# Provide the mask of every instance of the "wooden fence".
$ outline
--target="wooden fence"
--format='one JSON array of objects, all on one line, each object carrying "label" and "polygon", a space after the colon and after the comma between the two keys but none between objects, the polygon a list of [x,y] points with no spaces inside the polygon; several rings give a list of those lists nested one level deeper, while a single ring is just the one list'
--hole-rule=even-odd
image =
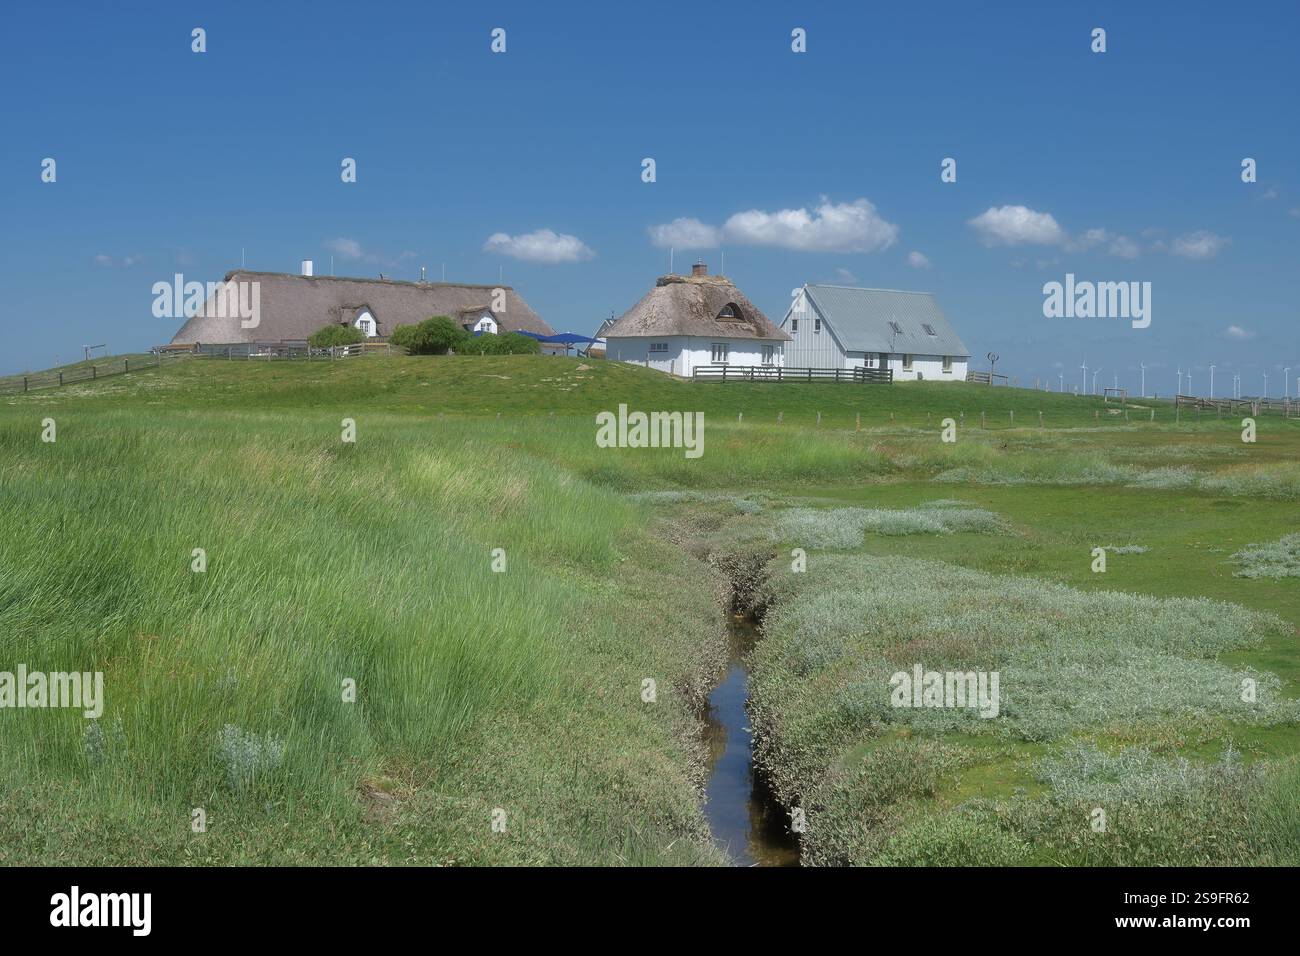
[{"label": "wooden fence", "polygon": [[159,367],[165,361],[162,353],[149,356],[140,356],[75,365],[62,369],[7,377],[0,380],[0,394],[19,394],[25,392],[74,384],[151,368]]},{"label": "wooden fence", "polygon": [[738,382],[744,381],[799,382],[837,382],[891,384],[893,379],[892,370],[867,368],[788,368],[780,366],[747,366],[713,365],[693,368],[692,378],[696,381]]},{"label": "wooden fence", "polygon": [[1212,399],[1194,396],[1177,395],[1175,400],[1176,408],[1186,408],[1213,411],[1220,415],[1229,414],[1259,415],[1263,412],[1278,412],[1289,418],[1300,413],[1300,403],[1291,399],[1277,400],[1257,398],[1234,398]]},{"label": "wooden fence", "polygon": [[261,343],[243,343],[232,345],[197,345],[188,353],[200,358],[234,360],[334,360],[381,352],[394,351],[389,342],[366,343],[320,348],[311,347],[307,342],[293,342]]},{"label": "wooden fence", "polygon": [[1008,385],[1008,376],[1003,374],[979,371],[967,371],[966,380],[969,383],[992,385]]}]

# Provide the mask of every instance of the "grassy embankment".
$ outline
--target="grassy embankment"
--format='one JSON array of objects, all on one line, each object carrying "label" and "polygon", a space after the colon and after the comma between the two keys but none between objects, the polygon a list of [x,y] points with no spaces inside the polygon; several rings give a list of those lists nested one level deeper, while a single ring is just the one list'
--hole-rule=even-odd
[{"label": "grassy embankment", "polygon": [[[958,846],[989,839],[988,817],[967,821],[972,800],[1022,800],[1077,793],[1079,779],[1160,776],[1131,754],[1118,765],[1081,750],[1070,764],[1051,744],[1139,745],[1213,764],[1229,735],[1249,759],[1295,753],[1295,724],[1251,721],[1193,696],[1231,668],[1256,668],[1269,693],[1294,697],[1300,669],[1294,580],[1233,578],[1232,551],[1295,529],[1297,424],[1266,418],[1258,445],[1242,446],[1234,422],[1170,423],[1171,409],[1157,404],[1157,423],[1116,421],[1096,400],[972,386],[694,385],[624,366],[556,358],[374,358],[330,364],[195,361],[4,401],[1,410],[0,640],[7,660],[107,670],[109,707],[94,734],[73,714],[5,712],[3,832],[10,860],[123,861],[698,861],[718,858],[704,841],[690,778],[699,768],[690,707],[721,653],[708,574],[699,562],[645,529],[659,516],[713,528],[733,518],[732,495],[747,495],[762,511],[723,533],[786,548],[801,535],[771,541],[773,506],[904,508],[954,497],[998,515],[998,529],[892,536],[869,530],[862,544],[826,561],[810,546],[809,574],[773,580],[774,612],[756,664],[768,761],[808,812],[807,861],[934,861],[936,851],[917,836],[882,845],[885,830],[939,818]],[[988,660],[1032,667],[1033,623],[1056,613],[1028,602],[1017,616],[979,597],[1043,579],[1086,591],[1209,596],[1280,614],[1286,625],[1232,612],[1242,631],[1142,649],[1190,664],[1171,710],[1099,732],[1087,721],[1054,734],[921,727],[873,720],[867,668],[905,643],[944,632],[929,618],[960,566],[1016,579],[974,578],[960,594],[986,609]],[[705,411],[705,457],[687,461],[679,451],[597,449],[591,415],[624,402],[635,408]],[[1063,810],[1032,835],[998,832],[984,861],[1012,858],[1027,839],[1045,847],[1037,861],[1136,860],[1156,842],[1093,857],[1071,844],[1077,819]],[[872,600],[829,622],[841,650],[797,681],[789,679],[790,659],[808,655],[806,630],[778,624],[846,592]],[[1070,598],[1057,650],[1093,640],[1098,608]],[[925,557],[912,576],[926,586],[879,588],[894,557]],[[1107,575],[1088,571],[1092,546],[1129,544],[1150,552],[1111,556]],[[1088,661],[1102,683],[1142,670],[1132,653],[1111,671],[1105,654]],[[974,658],[956,641],[922,657],[927,668]],[[967,417],[955,446],[937,441],[940,417]],[[203,805],[213,821],[201,840],[188,831],[189,808]],[[1160,606],[1171,634],[1198,624],[1175,606]],[[659,704],[640,703],[642,677],[659,675]],[[883,645],[877,606],[903,616]],[[1041,701],[1057,700],[1060,674],[1046,668]],[[357,445],[339,442],[340,417],[357,419]],[[1266,801],[1270,776],[1231,799]],[[358,680],[358,704],[338,701],[343,677]],[[40,418],[58,421],[57,444],[39,442]],[[208,572],[189,572],[191,548],[207,549]],[[506,548],[509,571],[490,572],[491,548]],[[507,833],[490,832],[489,813],[507,809]],[[1263,855],[1264,836],[1229,853]],[[624,495],[687,488],[688,495]],[[1121,631],[1140,638],[1149,620]],[[986,407],[990,430],[973,428]]]}]

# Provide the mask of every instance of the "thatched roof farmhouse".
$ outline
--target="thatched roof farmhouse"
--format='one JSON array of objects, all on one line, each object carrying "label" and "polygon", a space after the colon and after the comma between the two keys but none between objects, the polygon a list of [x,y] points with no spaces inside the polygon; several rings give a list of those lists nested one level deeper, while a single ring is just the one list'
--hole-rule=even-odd
[{"label": "thatched roof farmhouse", "polygon": [[602,328],[608,359],[633,362],[688,378],[697,366],[724,364],[746,366],[783,365],[783,346],[791,337],[779,329],[726,277],[708,275],[705,264],[697,263],[689,276],[672,274],[659,277],[654,288],[617,320]]},{"label": "thatched roof farmhouse", "polygon": [[[228,287],[233,283],[257,283],[259,313],[256,325],[250,328],[234,310],[208,300],[200,311],[188,319],[172,339],[172,345],[222,345],[305,341],[312,333],[329,324],[352,324],[371,337],[387,337],[400,324],[414,324],[436,315],[446,315],[467,329],[500,332],[526,331],[547,335],[555,331],[535,313],[511,286],[502,286],[333,277],[238,270],[227,273],[222,283]],[[501,289],[504,308],[497,312],[492,311],[495,290]],[[309,263],[304,263],[304,272],[310,272]]]}]

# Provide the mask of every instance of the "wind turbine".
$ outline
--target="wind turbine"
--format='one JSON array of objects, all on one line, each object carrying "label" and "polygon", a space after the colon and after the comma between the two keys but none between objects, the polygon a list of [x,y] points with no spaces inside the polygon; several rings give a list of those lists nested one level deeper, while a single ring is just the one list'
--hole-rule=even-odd
[{"label": "wind turbine", "polygon": [[1059,377],[1060,383],[1059,381],[1060,388],[1059,386],[1059,391],[1063,393],[1064,392],[1063,371],[1059,372]]},{"label": "wind turbine", "polygon": [[1290,399],[1289,390],[1289,375],[1290,367],[1284,367],[1284,398],[1288,400]]},{"label": "wind turbine", "polygon": [[1092,389],[1091,394],[1096,395],[1096,380],[1097,376],[1102,369],[1100,367],[1092,371]]},{"label": "wind turbine", "polygon": [[1182,387],[1183,383],[1182,378],[1182,371],[1180,365],[1177,370],[1178,378],[1178,390],[1176,394],[1182,394]]},{"label": "wind turbine", "polygon": [[1087,393],[1087,374],[1088,368],[1085,361],[1081,366],[1082,372],[1082,383],[1081,387],[1085,394]]},{"label": "wind turbine", "polygon": [[1141,397],[1145,399],[1145,364],[1140,361],[1141,381]]},{"label": "wind turbine", "polygon": [[1266,400],[1268,397],[1268,377],[1266,369],[1263,373],[1264,387],[1264,392],[1263,396]]},{"label": "wind turbine", "polygon": [[1214,377],[1215,367],[1214,363],[1209,365],[1210,377],[1209,397],[1212,401],[1214,397]]}]

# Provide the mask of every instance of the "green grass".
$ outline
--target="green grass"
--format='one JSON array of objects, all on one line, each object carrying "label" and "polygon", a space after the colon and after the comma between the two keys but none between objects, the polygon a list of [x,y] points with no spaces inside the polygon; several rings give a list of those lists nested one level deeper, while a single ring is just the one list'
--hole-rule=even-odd
[{"label": "green grass", "polygon": [[[1233,554],[1300,529],[1300,422],[1262,416],[1257,444],[1242,444],[1237,421],[1174,416],[1167,403],[1146,402],[1125,421],[1094,399],[961,384],[693,384],[624,364],[561,358],[373,356],[331,363],[182,360],[101,380],[0,398],[0,668],[105,670],[107,711],[95,725],[68,711],[0,711],[0,863],[716,863],[724,858],[709,842],[698,802],[704,763],[695,710],[725,659],[717,603],[727,597],[709,552],[818,548],[809,532],[853,525],[853,535],[809,552],[806,597],[859,628],[843,634],[802,613],[794,590],[770,593],[771,628],[755,660],[770,757],[792,800],[820,794],[804,862],[982,863],[1295,862],[1295,762],[1300,736],[1288,710],[1300,696],[1299,604],[1294,577],[1237,577]],[[927,666],[962,646],[939,623],[957,621],[1014,672],[1032,665],[1030,627],[1044,617],[1054,625],[1039,637],[1061,667],[1033,675],[1038,699],[996,732],[967,720],[875,727],[864,688],[877,626],[917,627]],[[1090,842],[1076,793],[1058,794],[1039,766],[1073,740],[1113,757],[1131,748],[1198,767],[1197,787],[1171,795],[1137,773],[1111,841]],[[672,449],[598,449],[593,414],[618,407],[705,412],[705,456],[695,461]],[[1258,675],[1271,717],[1249,721],[1208,691],[1239,672]],[[1104,682],[1146,669],[1166,675],[1164,704],[1134,710]],[[1094,679],[1080,711],[1057,706],[1067,666]],[[1249,769],[1212,773],[1230,740]],[[955,445],[940,441],[940,419],[964,415]],[[1093,547],[1147,549],[1109,552],[1106,574],[1091,572]],[[1092,614],[1123,611],[1117,632],[1090,623]],[[208,833],[190,831],[192,808],[208,812]],[[39,441],[43,418],[57,420],[58,442]],[[340,442],[341,419],[356,420],[357,443]],[[658,682],[657,704],[639,699],[645,677]],[[190,571],[192,549],[206,549],[207,572]],[[491,572],[492,549],[506,549],[508,571]],[[507,810],[507,832],[490,831],[494,808]],[[357,703],[340,700],[343,679],[357,681]],[[946,512],[980,516],[976,524],[940,520]]]}]

